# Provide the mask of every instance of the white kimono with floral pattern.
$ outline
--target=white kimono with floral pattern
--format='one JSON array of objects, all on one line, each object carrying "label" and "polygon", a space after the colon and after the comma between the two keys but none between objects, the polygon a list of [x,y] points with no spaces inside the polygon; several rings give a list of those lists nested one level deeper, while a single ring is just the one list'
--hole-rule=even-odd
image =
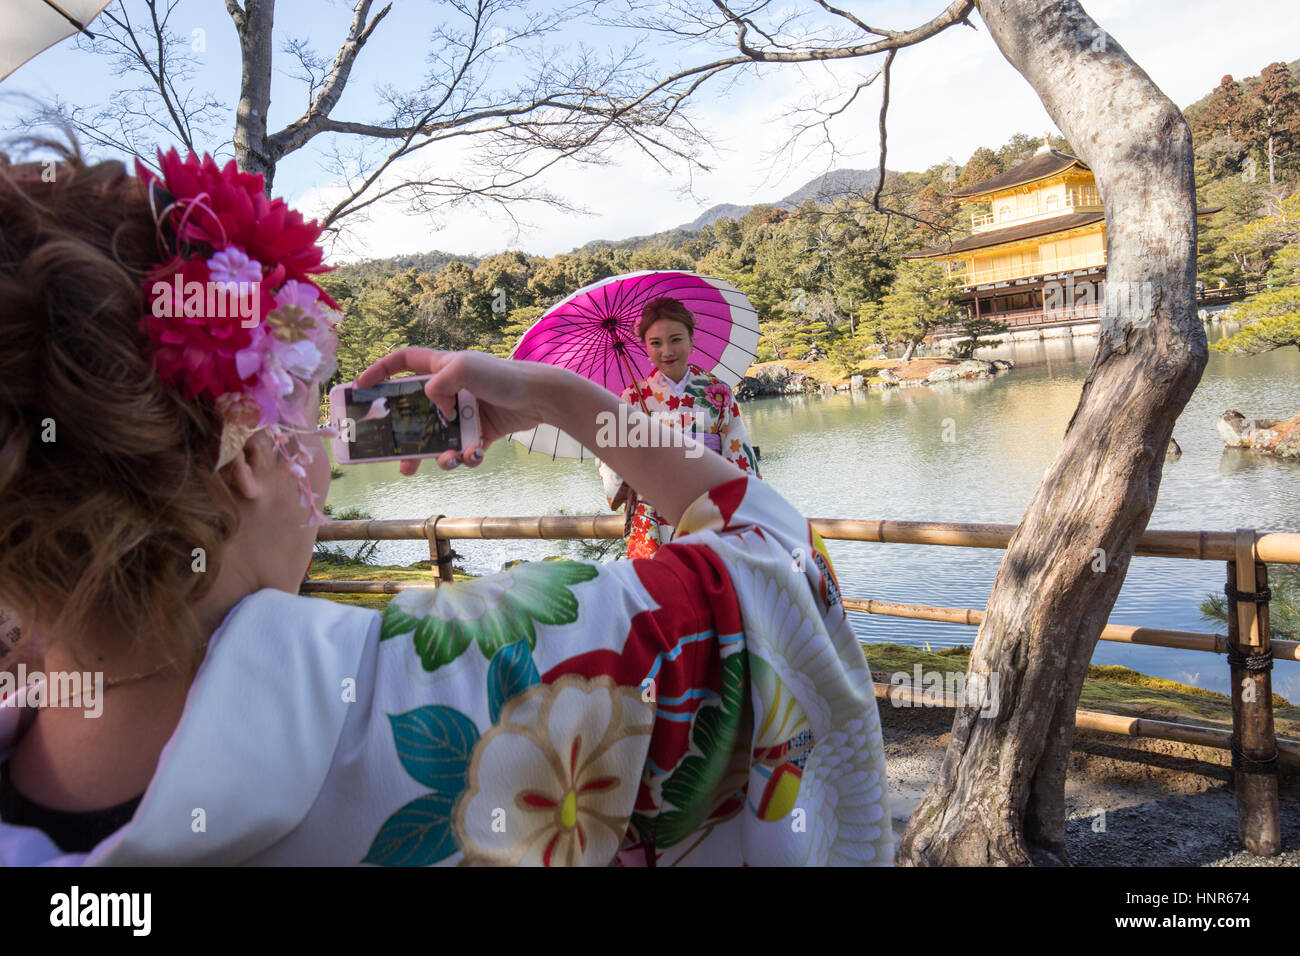
[{"label": "white kimono with floral pattern", "polygon": [[[64,854],[39,830],[0,823],[0,864],[375,864],[379,865],[530,864],[890,864],[893,845],[881,735],[871,676],[845,615],[825,546],[802,516],[761,480],[739,476],[696,500],[680,522],[679,537],[652,558],[612,563],[536,562],[435,590],[402,592],[381,612],[266,589],[243,598],[213,636],[177,727],[133,819],[87,853]],[[14,707],[0,706],[0,760],[8,758],[19,724]]]}]

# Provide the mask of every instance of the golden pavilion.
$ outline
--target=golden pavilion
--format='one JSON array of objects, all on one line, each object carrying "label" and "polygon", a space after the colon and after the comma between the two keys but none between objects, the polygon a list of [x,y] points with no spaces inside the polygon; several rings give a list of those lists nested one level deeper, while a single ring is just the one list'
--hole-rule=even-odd
[{"label": "golden pavilion", "polygon": [[[946,245],[907,255],[908,259],[934,259],[945,263],[948,275],[962,281],[961,301],[973,317],[986,317],[1006,322],[1012,329],[1072,324],[1096,319],[1100,315],[1106,267],[1106,225],[1102,201],[1089,166],[1075,156],[1050,148],[1047,137],[1032,158],[991,179],[947,195],[963,204],[988,203],[988,213],[971,214],[972,235]],[[1218,207],[1198,212],[1199,217],[1216,212]]]}]

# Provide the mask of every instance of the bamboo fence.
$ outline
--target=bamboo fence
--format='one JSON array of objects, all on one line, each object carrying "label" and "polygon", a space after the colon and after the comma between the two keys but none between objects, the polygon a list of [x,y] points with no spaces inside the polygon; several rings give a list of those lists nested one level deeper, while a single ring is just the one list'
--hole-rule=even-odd
[{"label": "bamboo fence", "polygon": [[[1101,635],[1102,640],[1225,654],[1229,660],[1233,730],[1076,710],[1076,727],[1107,733],[1179,742],[1230,751],[1237,792],[1239,836],[1247,849],[1258,856],[1276,856],[1281,850],[1278,796],[1278,759],[1300,764],[1300,741],[1275,737],[1270,673],[1273,660],[1300,661],[1300,641],[1272,639],[1269,631],[1267,563],[1300,564],[1300,533],[1260,533],[1252,529],[1228,531],[1149,530],[1140,537],[1134,555],[1226,562],[1229,626],[1227,635],[1107,624]],[[457,539],[611,539],[623,536],[623,515],[454,518],[435,514],[425,519],[335,521],[318,529],[317,540],[427,540],[434,569],[431,582],[363,581],[306,581],[303,593],[395,593],[402,590],[436,588],[453,581],[450,541]],[[900,544],[1005,549],[1017,525],[847,519],[809,519],[824,539]],[[905,618],[979,626],[985,617],[982,610],[910,604],[845,596],[845,610]],[[966,703],[951,694],[919,696],[915,688],[875,683],[877,698],[958,707]]]}]

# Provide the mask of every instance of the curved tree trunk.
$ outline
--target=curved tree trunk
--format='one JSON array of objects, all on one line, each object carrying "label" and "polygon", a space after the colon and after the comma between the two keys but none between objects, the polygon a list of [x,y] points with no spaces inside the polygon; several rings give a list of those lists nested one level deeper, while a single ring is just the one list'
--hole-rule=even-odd
[{"label": "curved tree trunk", "polygon": [[970,665],[973,681],[996,673],[1001,696],[994,714],[982,718],[977,700],[958,710],[939,779],[913,815],[899,847],[898,863],[914,865],[1064,864],[1065,770],[1082,683],[1095,646],[1125,577],[1133,549],[1152,512],[1173,425],[1199,380],[1207,357],[1206,337],[1194,309],[1196,227],[1191,134],[1179,110],[1074,0],[980,0],[981,15],[1004,56],[1027,78],[1076,152],[1092,169],[1105,204],[1108,241],[1107,300],[1100,341],[1062,447],[1031,502],[998,570]]}]

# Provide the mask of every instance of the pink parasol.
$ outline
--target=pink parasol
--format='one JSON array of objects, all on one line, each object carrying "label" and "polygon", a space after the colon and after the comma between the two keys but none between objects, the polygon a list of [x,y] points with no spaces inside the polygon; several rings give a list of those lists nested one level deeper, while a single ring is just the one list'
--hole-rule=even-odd
[{"label": "pink parasol", "polygon": [[[635,331],[644,306],[653,299],[666,296],[680,300],[696,319],[690,362],[731,385],[740,381],[755,357],[759,334],[757,313],[745,295],[724,280],[678,271],[646,271],[608,278],[584,287],[553,306],[523,335],[511,356],[514,360],[536,361],[568,368],[619,394],[655,369]],[[557,457],[592,458],[592,453],[552,426],[543,426],[509,436],[529,449]]]}]

